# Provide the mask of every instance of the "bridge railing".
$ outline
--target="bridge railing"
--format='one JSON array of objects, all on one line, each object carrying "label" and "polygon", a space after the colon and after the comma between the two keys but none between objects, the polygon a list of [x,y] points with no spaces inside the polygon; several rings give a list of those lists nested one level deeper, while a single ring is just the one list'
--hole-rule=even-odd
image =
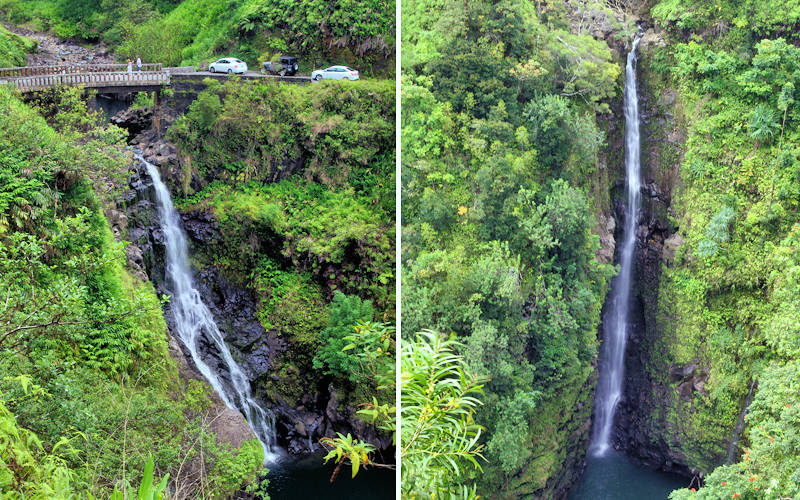
[{"label": "bridge railing", "polygon": [[8,79],[7,84],[14,86],[22,91],[28,91],[44,89],[59,86],[81,86],[88,87],[168,85],[170,81],[170,76],[168,72],[161,71],[139,72],[135,71],[131,73],[126,72],[107,73],[75,73],[48,75],[41,75]]},{"label": "bridge railing", "polygon": [[[75,65],[58,65],[42,66],[20,67],[0,68],[0,77],[5,79],[45,75],[72,74],[114,72],[127,72],[127,64],[79,64]],[[161,63],[147,63],[142,65],[142,72],[161,72],[163,68]],[[135,64],[132,72],[137,72]]]}]

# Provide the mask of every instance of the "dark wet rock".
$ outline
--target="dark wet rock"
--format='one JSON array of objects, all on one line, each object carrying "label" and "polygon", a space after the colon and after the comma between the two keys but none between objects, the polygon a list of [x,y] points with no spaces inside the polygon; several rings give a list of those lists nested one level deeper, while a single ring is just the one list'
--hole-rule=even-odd
[{"label": "dark wet rock", "polygon": [[141,248],[133,244],[129,244],[126,248],[126,257],[128,266],[136,277],[143,281],[148,281],[149,279],[145,270],[144,257]]},{"label": "dark wet rock", "polygon": [[197,242],[206,245],[210,244],[220,237],[219,228],[215,216],[206,210],[192,210],[182,214],[183,221],[185,230],[190,237]]},{"label": "dark wet rock", "polygon": [[697,369],[697,363],[690,363],[683,368],[682,373],[684,378],[688,378],[693,376]]},{"label": "dark wet rock", "polygon": [[598,219],[598,231],[600,239],[600,247],[596,253],[598,259],[601,263],[608,264],[613,264],[615,249],[616,242],[614,236],[616,225],[615,219],[610,215],[606,216],[602,214]]},{"label": "dark wet rock", "polygon": [[127,130],[130,136],[135,136],[151,126],[153,117],[153,111],[149,108],[129,108],[121,111],[110,118],[111,123]]},{"label": "dark wet rock", "polygon": [[692,378],[697,370],[697,363],[690,363],[682,367],[674,364],[670,366],[669,371],[669,376],[670,382],[675,382],[684,381],[688,379]]}]

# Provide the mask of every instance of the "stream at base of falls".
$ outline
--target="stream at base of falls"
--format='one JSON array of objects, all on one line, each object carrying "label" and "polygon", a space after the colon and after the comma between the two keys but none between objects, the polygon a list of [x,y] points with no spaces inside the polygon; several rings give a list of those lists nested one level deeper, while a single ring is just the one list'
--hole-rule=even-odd
[{"label": "stream at base of falls", "polygon": [[310,500],[320,498],[327,500],[385,500],[395,498],[395,470],[373,468],[360,470],[355,478],[351,478],[350,467],[343,467],[334,482],[329,481],[334,468],[333,461],[324,466],[323,453],[316,453],[293,461],[288,459],[270,467],[268,492],[273,500]]},{"label": "stream at base of falls", "polygon": [[674,474],[649,470],[635,464],[628,458],[613,451],[609,451],[601,457],[587,455],[587,467],[579,482],[570,492],[567,500],[666,500],[672,490],[689,486],[691,479]]}]

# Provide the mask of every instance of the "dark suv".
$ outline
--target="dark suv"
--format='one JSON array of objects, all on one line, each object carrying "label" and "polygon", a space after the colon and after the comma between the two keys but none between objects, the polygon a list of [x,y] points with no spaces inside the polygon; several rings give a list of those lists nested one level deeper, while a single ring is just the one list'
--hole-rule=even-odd
[{"label": "dark suv", "polygon": [[287,76],[295,75],[298,69],[298,61],[297,57],[287,56],[281,56],[279,64],[268,61],[263,63],[264,68],[267,73],[276,74],[283,76]]}]

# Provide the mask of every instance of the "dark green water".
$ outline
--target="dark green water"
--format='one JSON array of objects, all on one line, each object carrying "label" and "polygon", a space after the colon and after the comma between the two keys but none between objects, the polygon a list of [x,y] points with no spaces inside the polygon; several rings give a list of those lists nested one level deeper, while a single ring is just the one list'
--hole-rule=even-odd
[{"label": "dark green water", "polygon": [[670,492],[675,489],[688,487],[690,479],[673,474],[651,471],[638,466],[633,463],[625,456],[609,451],[603,458],[587,456],[587,467],[579,483],[569,494],[569,500],[663,500],[667,499]]},{"label": "dark green water", "polygon": [[268,490],[272,500],[392,500],[395,496],[395,470],[370,468],[359,472],[355,479],[350,478],[350,468],[342,468],[334,483],[330,483],[330,477],[334,469],[334,465],[323,465],[322,454],[317,454],[294,461],[272,465],[268,474],[269,484]]}]

